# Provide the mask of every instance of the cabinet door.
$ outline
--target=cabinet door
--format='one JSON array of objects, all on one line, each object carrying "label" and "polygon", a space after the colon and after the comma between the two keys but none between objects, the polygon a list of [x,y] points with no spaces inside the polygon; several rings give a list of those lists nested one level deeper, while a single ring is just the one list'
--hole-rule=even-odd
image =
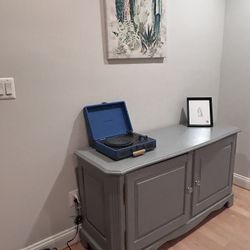
[{"label": "cabinet door", "polygon": [[227,138],[195,151],[194,170],[194,179],[193,208],[193,215],[196,215],[232,192],[232,183],[234,163],[236,136],[231,136]]},{"label": "cabinet door", "polygon": [[186,154],[179,157],[150,166],[126,175],[125,181],[126,183],[126,217],[127,239],[127,249],[129,250],[144,249],[153,242],[159,239],[180,226],[186,223],[189,218],[190,210],[190,205],[191,199],[189,194],[193,191],[190,189],[191,181],[191,171],[192,159],[191,155]]}]

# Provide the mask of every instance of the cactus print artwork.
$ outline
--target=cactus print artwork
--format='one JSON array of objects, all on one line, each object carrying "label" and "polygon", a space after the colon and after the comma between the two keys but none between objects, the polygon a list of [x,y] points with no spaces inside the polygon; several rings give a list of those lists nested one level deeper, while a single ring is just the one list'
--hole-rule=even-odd
[{"label": "cactus print artwork", "polygon": [[108,45],[108,59],[131,58],[162,58],[166,56],[166,35],[167,31],[166,26],[166,0],[106,0],[106,21]]}]

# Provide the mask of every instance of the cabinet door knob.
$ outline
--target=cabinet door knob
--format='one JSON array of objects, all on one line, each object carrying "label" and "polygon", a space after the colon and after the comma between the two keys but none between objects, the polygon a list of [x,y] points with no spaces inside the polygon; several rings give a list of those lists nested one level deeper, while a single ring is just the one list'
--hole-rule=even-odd
[{"label": "cabinet door knob", "polygon": [[196,179],[195,182],[194,182],[196,186],[200,186],[200,180],[198,179]]},{"label": "cabinet door knob", "polygon": [[193,188],[191,187],[187,187],[187,191],[190,195],[193,191]]}]

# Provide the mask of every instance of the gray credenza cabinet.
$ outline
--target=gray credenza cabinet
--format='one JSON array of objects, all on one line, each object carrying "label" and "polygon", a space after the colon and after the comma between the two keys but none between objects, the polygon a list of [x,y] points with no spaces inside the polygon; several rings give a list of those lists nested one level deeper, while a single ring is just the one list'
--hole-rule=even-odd
[{"label": "gray credenza cabinet", "polygon": [[146,250],[157,249],[160,245],[189,231],[197,225],[212,212],[224,206],[231,206],[233,202],[232,183],[237,133],[239,132],[238,128],[223,126],[216,126],[212,128],[189,128],[179,125],[149,132],[150,136],[157,138],[157,149],[139,158],[132,158],[115,162],[89,148],[77,152],[79,163],[77,169],[78,185],[82,207],[83,223],[80,232],[80,236],[83,242],[87,242],[93,249],[112,250]]}]

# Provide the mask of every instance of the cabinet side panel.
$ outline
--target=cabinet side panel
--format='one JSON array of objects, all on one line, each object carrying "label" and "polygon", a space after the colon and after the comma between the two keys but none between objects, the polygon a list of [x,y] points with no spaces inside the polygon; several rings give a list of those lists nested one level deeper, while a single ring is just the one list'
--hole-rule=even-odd
[{"label": "cabinet side panel", "polygon": [[105,234],[105,228],[104,211],[105,207],[104,202],[104,187],[103,183],[97,180],[93,177],[88,174],[84,175],[85,190],[86,214],[86,218],[90,224],[94,227],[104,236]]},{"label": "cabinet side panel", "polygon": [[81,208],[83,219],[82,226],[80,230],[80,234],[81,238],[88,242],[94,247],[98,249],[108,249],[109,240],[107,230],[107,223],[105,219],[105,213],[107,205],[105,203],[105,177],[102,173],[87,162],[81,159],[78,172],[79,176],[79,180],[78,182],[81,200]]},{"label": "cabinet side panel", "polygon": [[81,162],[79,159],[78,163],[79,161],[77,168],[76,166],[75,172],[77,180],[78,189],[79,193],[79,197],[81,205],[81,214],[84,218],[85,214],[85,210],[84,203],[85,205],[84,199],[85,201],[84,192],[84,183],[83,168],[81,164]]},{"label": "cabinet side panel", "polygon": [[124,192],[124,176],[120,175],[112,175],[106,174],[100,171],[87,162],[83,161],[80,161],[80,165],[77,172],[80,177],[78,181],[82,205],[83,222],[80,231],[81,238],[88,242],[94,249],[113,250],[125,250],[125,215]]}]

